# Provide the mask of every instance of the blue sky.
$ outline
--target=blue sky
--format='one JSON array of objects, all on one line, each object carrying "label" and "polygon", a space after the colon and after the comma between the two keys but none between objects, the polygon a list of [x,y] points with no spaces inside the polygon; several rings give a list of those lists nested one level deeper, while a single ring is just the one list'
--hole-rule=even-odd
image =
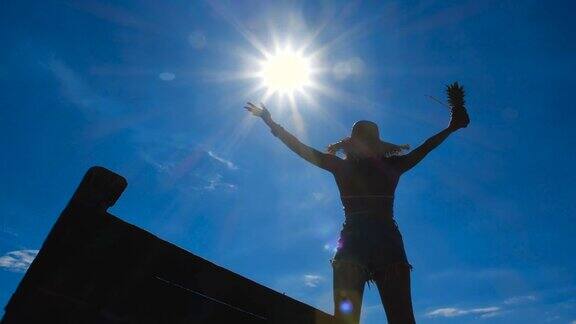
[{"label": "blue sky", "polygon": [[[254,59],[262,59],[261,49],[272,49],[275,42],[300,47],[308,43],[306,54],[315,54],[315,87],[294,98],[294,104],[275,94],[265,100],[275,119],[318,150],[346,136],[354,120],[376,120],[386,141],[416,145],[448,124],[448,112],[426,96],[444,97],[444,85],[457,80],[466,86],[471,126],[454,135],[401,180],[396,197],[395,214],[404,238],[409,259],[413,266],[413,295],[415,312],[419,323],[573,323],[576,319],[576,242],[573,204],[575,177],[570,167],[576,162],[573,101],[575,55],[573,7],[567,2],[519,1],[435,1],[359,2],[155,1],[14,1],[0,5],[0,87],[0,304],[5,304],[87,168],[100,164],[127,177],[129,187],[112,211],[116,215],[186,249],[274,289],[331,313],[331,257],[343,218],[335,184],[330,174],[299,159],[242,109],[244,102],[263,98],[263,90],[253,91],[260,81],[245,76],[255,70]],[[383,323],[385,315],[374,287],[365,293],[363,323]]]}]

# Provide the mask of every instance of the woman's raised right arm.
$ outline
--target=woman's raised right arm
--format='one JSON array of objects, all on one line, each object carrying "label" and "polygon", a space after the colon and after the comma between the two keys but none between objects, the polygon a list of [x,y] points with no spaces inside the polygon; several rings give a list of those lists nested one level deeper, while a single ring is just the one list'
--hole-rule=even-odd
[{"label": "woman's raised right arm", "polygon": [[281,126],[275,122],[273,120],[268,110],[262,105],[259,107],[249,102],[245,108],[254,115],[262,118],[262,119],[270,128],[273,135],[277,137],[289,148],[294,152],[307,161],[319,167],[332,172],[342,160],[338,157],[332,154],[324,153],[302,143],[293,135],[287,131]]}]

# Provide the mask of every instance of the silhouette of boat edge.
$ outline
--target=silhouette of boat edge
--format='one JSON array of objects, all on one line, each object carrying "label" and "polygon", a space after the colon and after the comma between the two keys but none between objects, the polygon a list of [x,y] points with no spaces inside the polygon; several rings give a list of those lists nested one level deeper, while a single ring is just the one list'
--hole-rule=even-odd
[{"label": "silhouette of boat edge", "polygon": [[52,228],[37,255],[5,307],[5,313],[0,324],[29,323],[276,323],[319,324],[340,323],[334,317],[219,266],[120,219],[107,211],[119,198],[127,186],[125,178],[103,167],[95,166],[88,170],[74,194]]}]

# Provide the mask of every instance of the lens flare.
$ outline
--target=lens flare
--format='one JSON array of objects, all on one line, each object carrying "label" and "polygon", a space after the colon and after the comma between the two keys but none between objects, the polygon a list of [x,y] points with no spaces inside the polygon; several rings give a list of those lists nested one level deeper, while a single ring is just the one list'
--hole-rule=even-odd
[{"label": "lens flare", "polygon": [[353,308],[353,306],[351,301],[346,299],[341,302],[339,306],[341,312],[345,314],[349,314],[352,312]]}]

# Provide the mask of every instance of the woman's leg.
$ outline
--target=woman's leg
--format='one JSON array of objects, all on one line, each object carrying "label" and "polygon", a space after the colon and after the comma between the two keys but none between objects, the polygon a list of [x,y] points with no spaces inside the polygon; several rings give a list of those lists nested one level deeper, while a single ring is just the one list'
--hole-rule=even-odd
[{"label": "woman's leg", "polygon": [[394,264],[387,269],[374,273],[374,279],[377,285],[382,302],[384,306],[387,318],[389,324],[408,324],[415,323],[415,319],[413,313],[411,297],[410,278],[410,266],[406,264]]},{"label": "woman's leg", "polygon": [[351,262],[333,260],[332,264],[333,270],[333,288],[335,317],[348,324],[354,324],[359,323],[364,286],[367,278],[365,270],[360,266]]}]

